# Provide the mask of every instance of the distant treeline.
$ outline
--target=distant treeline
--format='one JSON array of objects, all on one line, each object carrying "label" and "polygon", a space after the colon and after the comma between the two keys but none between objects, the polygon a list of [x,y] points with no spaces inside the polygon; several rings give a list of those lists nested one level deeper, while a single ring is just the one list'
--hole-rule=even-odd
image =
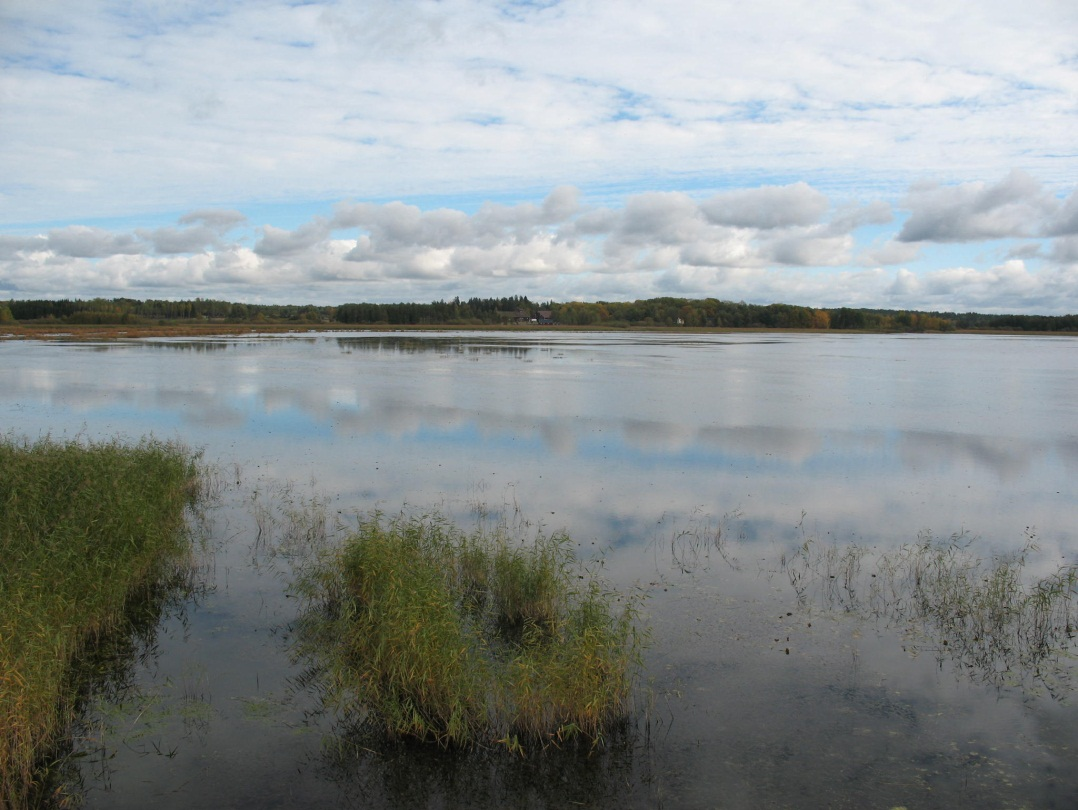
[{"label": "distant treeline", "polygon": [[474,326],[525,324],[552,324],[622,328],[655,326],[686,327],[865,330],[876,331],[948,331],[959,330],[1078,331],[1078,314],[1062,316],[927,312],[848,308],[819,309],[783,304],[759,305],[713,299],[658,298],[631,302],[533,302],[523,296],[395,304],[349,303],[336,306],[247,304],[198,298],[184,301],[138,300],[124,298],[80,300],[13,300],[0,304],[0,322],[124,325],[202,322],[243,323],[301,323],[314,324]]}]

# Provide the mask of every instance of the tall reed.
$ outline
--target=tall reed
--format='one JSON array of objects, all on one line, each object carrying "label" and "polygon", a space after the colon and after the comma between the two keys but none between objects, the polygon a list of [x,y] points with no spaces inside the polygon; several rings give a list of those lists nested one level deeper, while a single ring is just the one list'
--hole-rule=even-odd
[{"label": "tall reed", "polygon": [[77,706],[71,674],[73,662],[85,646],[120,623],[129,596],[156,580],[188,548],[184,529],[185,507],[199,495],[198,457],[179,445],[146,440],[134,445],[44,439],[34,442],[8,437],[0,440],[0,808],[23,808],[37,801],[42,785],[41,769],[54,745],[68,728]]},{"label": "tall reed", "polygon": [[510,536],[505,527],[466,534],[439,515],[386,517],[376,513],[361,521],[357,534],[302,576],[299,587],[310,602],[301,622],[302,650],[323,664],[330,699],[344,714],[384,730],[390,738],[409,737],[455,746],[502,745],[522,754],[526,745],[557,745],[578,736],[596,746],[608,729],[627,716],[644,637],[637,627],[638,599],[605,590],[599,578],[579,564],[568,536],[539,534],[528,540]]}]

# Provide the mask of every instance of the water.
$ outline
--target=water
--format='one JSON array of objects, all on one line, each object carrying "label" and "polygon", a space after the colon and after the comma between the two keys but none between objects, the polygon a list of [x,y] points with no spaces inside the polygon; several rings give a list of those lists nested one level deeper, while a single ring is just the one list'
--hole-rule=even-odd
[{"label": "water", "polygon": [[[208,513],[198,592],[184,608],[173,611],[109,704],[96,705],[81,739],[80,776],[89,807],[451,806],[830,807],[1073,806],[1078,800],[1071,659],[1053,659],[1048,677],[993,673],[956,659],[935,636],[828,597],[827,582],[811,583],[800,599],[781,560],[799,548],[862,548],[885,555],[928,531],[941,538],[964,532],[972,559],[1014,552],[1036,538],[1024,574],[1037,577],[1078,561],[1078,339],[1033,337],[805,335],[663,335],[535,333],[352,333],[202,340],[148,340],[89,344],[0,341],[0,429],[22,435],[176,438],[201,449],[220,471],[221,502]],[[621,587],[643,587],[654,640],[646,661],[652,696],[637,729],[602,758],[567,752],[514,761],[497,756],[448,754],[409,747],[332,754],[339,726],[320,711],[317,692],[288,653],[296,603],[284,593],[312,516],[347,519],[358,510],[439,507],[463,521],[487,510],[517,512],[552,529],[566,529]]]}]

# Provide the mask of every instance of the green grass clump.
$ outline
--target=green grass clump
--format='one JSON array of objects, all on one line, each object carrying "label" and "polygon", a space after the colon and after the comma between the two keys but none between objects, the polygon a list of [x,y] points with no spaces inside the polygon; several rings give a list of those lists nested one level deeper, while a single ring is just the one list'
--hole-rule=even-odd
[{"label": "green grass clump", "polygon": [[504,745],[520,753],[527,744],[556,745],[578,736],[596,745],[610,728],[627,717],[643,638],[635,625],[637,601],[608,590],[576,560],[570,539],[565,534],[539,535],[527,543],[510,537],[504,529],[466,534],[439,516],[384,518],[377,513],[362,521],[356,533],[303,577],[300,588],[312,602],[301,623],[306,647],[325,667],[331,699],[347,714],[384,728],[389,737],[434,741],[444,746]]},{"label": "green grass clump", "polygon": [[120,624],[129,596],[153,582],[188,548],[185,526],[185,507],[196,497],[200,481],[195,456],[179,446],[149,440],[130,447],[117,442],[89,443],[46,439],[34,442],[0,439],[0,808],[20,808],[32,803],[39,788],[39,769],[52,747],[70,726],[77,698],[71,676],[74,661],[87,644]]}]

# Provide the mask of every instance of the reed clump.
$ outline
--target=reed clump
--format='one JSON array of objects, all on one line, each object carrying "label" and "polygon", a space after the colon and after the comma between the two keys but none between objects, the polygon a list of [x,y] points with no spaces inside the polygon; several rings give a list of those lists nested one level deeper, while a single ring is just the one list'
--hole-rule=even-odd
[{"label": "reed clump", "polygon": [[147,440],[132,446],[113,441],[98,443],[45,439],[34,442],[7,437],[0,440],[0,775],[0,808],[22,808],[39,801],[43,767],[58,740],[68,731],[79,700],[71,669],[88,644],[121,624],[129,598],[169,572],[190,546],[185,531],[185,508],[199,496],[200,479],[197,456],[179,445]]},{"label": "reed clump", "polygon": [[594,573],[579,563],[568,535],[540,533],[526,542],[510,536],[504,528],[467,534],[438,515],[385,517],[376,513],[362,520],[356,533],[301,577],[300,588],[311,602],[301,621],[302,648],[323,666],[331,701],[349,717],[385,731],[389,738],[411,738],[460,747],[502,745],[519,754],[529,745],[559,745],[576,737],[598,746],[607,731],[627,717],[645,635],[637,627],[639,599],[606,589]]}]

